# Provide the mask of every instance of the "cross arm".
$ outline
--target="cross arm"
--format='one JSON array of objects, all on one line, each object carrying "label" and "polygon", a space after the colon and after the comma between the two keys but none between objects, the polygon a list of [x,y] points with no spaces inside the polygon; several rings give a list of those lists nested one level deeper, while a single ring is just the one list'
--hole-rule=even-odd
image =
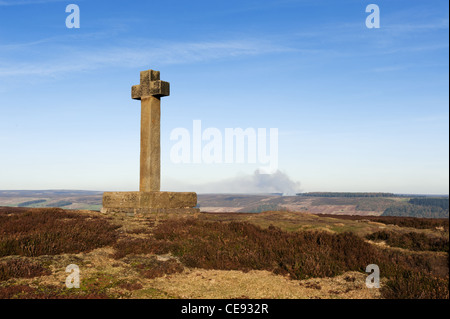
[{"label": "cross arm", "polygon": [[136,99],[139,100],[143,97],[150,96],[160,97],[165,96],[170,96],[170,86],[169,82],[163,81],[160,80],[160,71],[148,70],[146,71],[140,71],[140,84],[132,86],[132,99]]}]

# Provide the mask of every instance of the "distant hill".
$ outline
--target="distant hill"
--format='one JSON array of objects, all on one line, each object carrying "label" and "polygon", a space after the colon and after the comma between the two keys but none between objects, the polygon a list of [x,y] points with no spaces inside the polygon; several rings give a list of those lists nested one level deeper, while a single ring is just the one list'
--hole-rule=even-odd
[{"label": "distant hill", "polygon": [[[266,211],[282,211],[305,212],[316,214],[377,216],[395,216],[437,218],[449,218],[449,201],[448,196],[430,196],[367,192],[361,193],[339,192],[315,192],[311,193],[302,193],[295,196],[283,196],[279,194],[198,194],[198,206],[202,212],[221,213],[231,212],[236,213],[258,213]],[[102,206],[102,198],[103,192],[99,191],[69,190],[5,190],[0,192],[0,206],[23,207],[62,207],[66,209],[77,209],[100,210]]]},{"label": "distant hill", "polygon": [[81,196],[102,195],[104,191],[97,191],[75,190],[0,190],[0,197],[27,197],[46,196],[50,197],[63,196]]},{"label": "distant hill", "polygon": [[36,208],[43,207],[63,207],[66,209],[77,209],[100,210],[102,206],[102,198],[103,192],[99,191],[71,190],[0,190],[0,206],[23,207],[32,207]]}]

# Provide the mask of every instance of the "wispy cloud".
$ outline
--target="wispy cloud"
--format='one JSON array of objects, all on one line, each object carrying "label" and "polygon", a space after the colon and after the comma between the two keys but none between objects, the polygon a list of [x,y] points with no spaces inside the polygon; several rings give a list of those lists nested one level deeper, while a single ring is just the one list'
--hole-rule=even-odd
[{"label": "wispy cloud", "polygon": [[419,65],[410,63],[411,64],[399,64],[389,65],[371,68],[367,69],[371,72],[383,73],[386,72],[397,72],[409,69],[415,69],[419,68],[424,69],[439,68],[443,68],[448,66],[448,63],[443,62],[445,63],[423,63]]},{"label": "wispy cloud", "polygon": [[443,29],[448,29],[449,27],[449,20],[447,19],[440,19],[433,21],[430,23],[414,24],[410,23],[396,24],[387,25],[386,28],[387,30],[392,31],[398,33],[403,33],[427,31],[431,31]]},{"label": "wispy cloud", "polygon": [[143,45],[112,47],[93,50],[89,48],[74,50],[67,46],[61,46],[52,51],[59,52],[59,56],[48,57],[48,60],[38,61],[15,62],[6,66],[0,66],[0,77],[28,75],[49,76],[56,76],[64,72],[85,71],[111,66],[118,67],[136,67],[148,65],[149,61],[160,64],[170,64],[191,63],[244,56],[248,56],[272,53],[292,51],[293,49],[268,42],[255,40],[230,40],[225,41],[167,43],[158,46],[150,43]]},{"label": "wispy cloud", "polygon": [[55,36],[51,38],[39,39],[40,40],[26,42],[18,43],[13,43],[0,45],[0,52],[2,51],[26,49],[31,47],[36,46],[47,43],[49,43],[55,40]]},{"label": "wispy cloud", "polygon": [[[97,32],[66,35],[22,43],[0,44],[0,77],[29,75],[40,76],[57,76],[66,72],[82,72],[111,66],[118,67],[139,67],[148,65],[149,61],[160,64],[186,64],[276,53],[295,52],[301,57],[303,63],[309,63],[307,58],[319,63],[340,59],[415,53],[448,50],[448,42],[442,42],[436,35],[437,31],[448,29],[448,18],[433,19],[425,23],[395,22],[393,17],[386,17],[381,29],[376,32],[369,30],[361,23],[348,22],[337,26],[330,24],[287,34],[267,35],[264,39],[257,35],[252,38],[242,38],[211,41],[162,42],[145,39],[118,40],[115,36],[120,33],[124,39],[128,26],[126,22],[115,30],[109,28]],[[62,0],[20,0],[16,1],[0,0],[0,6],[54,2]],[[415,67],[415,64],[405,65],[393,65],[379,66],[376,72],[396,72],[406,68]],[[422,41],[410,41],[420,33]],[[27,55],[31,48],[35,54],[29,57]],[[114,46],[109,43],[119,43]]]}]

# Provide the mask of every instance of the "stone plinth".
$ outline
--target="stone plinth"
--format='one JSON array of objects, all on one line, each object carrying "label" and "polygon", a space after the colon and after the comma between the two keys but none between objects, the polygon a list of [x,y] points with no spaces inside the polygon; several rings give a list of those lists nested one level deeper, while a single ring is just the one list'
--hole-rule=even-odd
[{"label": "stone plinth", "polygon": [[153,192],[105,192],[103,195],[103,205],[102,212],[106,213],[110,213],[114,212],[119,213],[137,214],[156,213],[194,213],[199,212],[199,209],[194,207],[197,205],[197,194],[193,192],[167,192],[155,191]]}]

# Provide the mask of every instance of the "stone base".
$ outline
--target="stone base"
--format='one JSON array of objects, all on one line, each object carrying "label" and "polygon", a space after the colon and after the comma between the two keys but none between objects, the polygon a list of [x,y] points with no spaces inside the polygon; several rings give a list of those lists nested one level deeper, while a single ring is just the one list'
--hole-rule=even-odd
[{"label": "stone base", "polygon": [[176,213],[198,213],[200,209],[194,208],[197,204],[197,194],[193,192],[105,192],[103,195],[103,207],[101,211],[104,213],[121,213],[132,214],[167,213],[171,214]]},{"label": "stone base", "polygon": [[194,215],[200,212],[200,208],[176,208],[168,209],[156,208],[158,209],[152,208],[102,208],[100,213],[109,214],[119,214],[117,215],[124,214],[130,216],[141,216],[150,214],[155,215]]}]

